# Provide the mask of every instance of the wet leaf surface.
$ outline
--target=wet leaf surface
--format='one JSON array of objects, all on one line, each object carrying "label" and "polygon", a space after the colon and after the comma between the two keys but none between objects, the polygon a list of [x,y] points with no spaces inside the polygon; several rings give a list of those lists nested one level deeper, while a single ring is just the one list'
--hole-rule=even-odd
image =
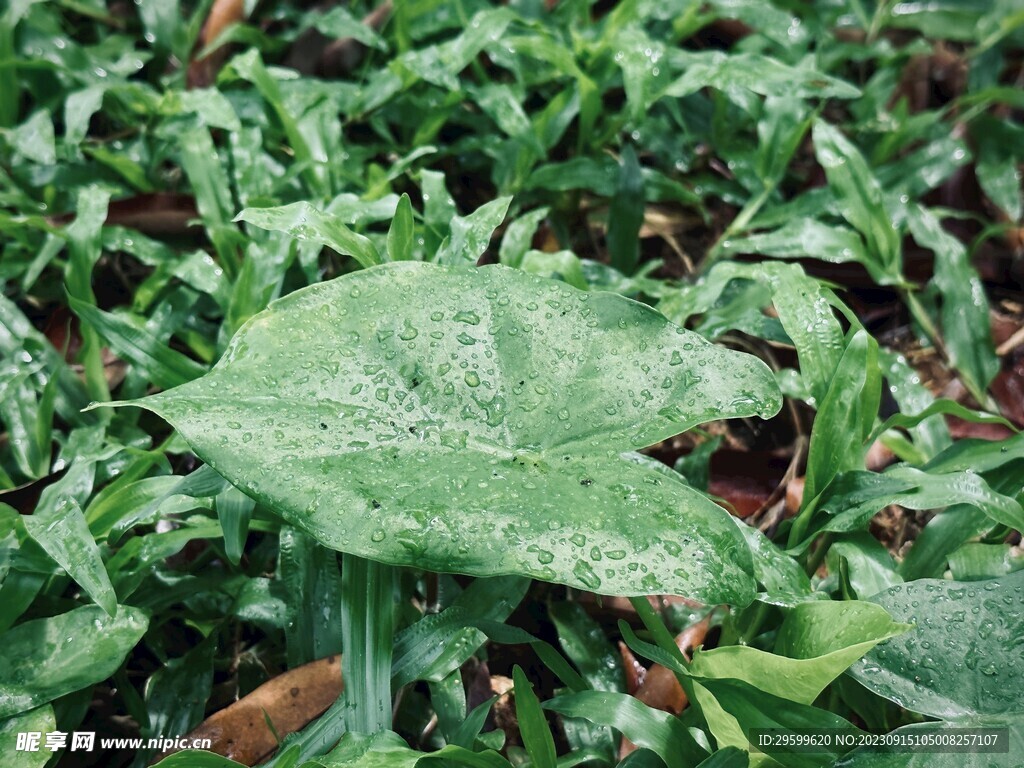
[{"label": "wet leaf surface", "polygon": [[384,561],[479,575],[523,573],[608,594],[681,593],[712,602],[748,602],[752,594],[749,554],[738,532],[719,507],[685,485],[617,456],[716,417],[775,413],[780,403],[767,368],[751,357],[718,348],[672,325],[648,308],[610,294],[590,295],[498,266],[472,271],[409,263],[387,265],[291,295],[251,321],[233,341],[221,362],[204,378],[138,403],[166,417],[216,470],[330,547]]}]

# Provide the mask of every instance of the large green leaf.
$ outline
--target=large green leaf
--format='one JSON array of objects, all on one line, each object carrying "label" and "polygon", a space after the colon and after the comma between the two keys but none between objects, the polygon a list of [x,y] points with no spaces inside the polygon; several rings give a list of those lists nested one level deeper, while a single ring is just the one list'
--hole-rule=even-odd
[{"label": "large green leaf", "polygon": [[917,623],[916,631],[889,640],[872,651],[850,669],[850,674],[869,689],[921,714],[953,721],[966,720],[978,716],[1024,715],[1024,692],[1019,685],[1007,685],[1006,672],[1020,666],[1021,640],[1024,635],[1024,573],[1019,572],[992,580],[976,582],[959,582],[925,579],[893,587],[872,598],[898,619]]},{"label": "large green leaf", "polygon": [[859,749],[838,765],[907,768],[929,765],[942,768],[1017,765],[1024,750],[1024,692],[1006,676],[1020,665],[1024,620],[1024,571],[993,580],[970,582],[924,579],[893,587],[871,598],[899,619],[916,623],[916,630],[877,646],[851,668],[849,673],[870,690],[910,710],[943,720],[898,729],[897,734],[924,730],[931,733],[952,727],[1006,728],[1009,733],[1009,754],[964,753],[944,754],[888,753],[872,749]]},{"label": "large green leaf", "polygon": [[693,489],[619,456],[714,418],[776,414],[781,400],[771,373],[759,360],[714,346],[674,325],[649,307],[610,293],[589,294],[497,265],[471,270],[402,261],[374,268],[291,294],[254,318],[236,335],[219,364],[202,379],[136,402],[170,420],[203,459],[251,495],[331,547],[379,561],[478,575],[519,573],[611,594],[681,593],[710,602],[748,603],[753,595],[750,557],[742,536],[721,509]]}]

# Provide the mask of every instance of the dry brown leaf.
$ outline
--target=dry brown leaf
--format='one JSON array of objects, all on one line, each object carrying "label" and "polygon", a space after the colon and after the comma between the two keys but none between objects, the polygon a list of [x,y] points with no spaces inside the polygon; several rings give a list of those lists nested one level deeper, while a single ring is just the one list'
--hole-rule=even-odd
[{"label": "dry brown leaf", "polygon": [[[244,0],[215,0],[203,27],[198,43],[199,50],[213,42],[230,25],[244,20]],[[228,53],[226,46],[221,48],[206,57],[192,60],[188,66],[187,80],[189,88],[201,88],[211,86]]]},{"label": "dry brown leaf", "polygon": [[[662,665],[655,664],[649,669],[634,695],[639,700],[650,707],[678,715],[689,705],[686,695],[673,672]],[[693,649],[702,645],[709,628],[709,616],[688,627],[675,638],[676,645],[688,660]],[[636,750],[636,746],[623,736],[620,746],[619,760]]]},{"label": "dry brown leaf", "polygon": [[209,739],[213,742],[210,750],[248,766],[254,765],[273,752],[278,746],[277,740],[265,721],[269,719],[280,738],[299,730],[326,710],[340,696],[342,689],[340,655],[334,655],[301,666],[283,673],[268,681],[246,696],[209,717],[187,735],[187,739]]}]

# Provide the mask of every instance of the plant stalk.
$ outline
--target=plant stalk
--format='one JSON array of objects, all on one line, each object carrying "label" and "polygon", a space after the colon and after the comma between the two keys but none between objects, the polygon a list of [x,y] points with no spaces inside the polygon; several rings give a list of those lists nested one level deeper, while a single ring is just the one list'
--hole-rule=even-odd
[{"label": "plant stalk", "polygon": [[345,726],[348,731],[360,733],[374,733],[391,729],[392,717],[391,675],[394,628],[394,593],[395,571],[392,566],[345,554],[342,563],[342,676],[344,683],[342,699],[345,704]]}]

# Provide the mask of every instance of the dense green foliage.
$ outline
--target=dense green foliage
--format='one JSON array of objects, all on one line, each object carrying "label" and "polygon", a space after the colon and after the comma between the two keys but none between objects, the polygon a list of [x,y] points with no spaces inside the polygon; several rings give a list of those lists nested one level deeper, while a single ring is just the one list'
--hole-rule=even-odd
[{"label": "dense green foliage", "polygon": [[[746,741],[750,728],[837,728],[853,733],[912,733],[978,725],[1009,729],[1010,755],[875,753],[865,749],[775,755],[783,766],[1014,765],[1024,758],[1024,701],[1009,675],[1022,658],[1024,443],[991,386],[1000,369],[989,321],[991,289],[976,267],[986,247],[1020,238],[1024,8],[1018,0],[917,3],[760,0],[400,2],[376,26],[359,21],[370,6],[309,7],[272,1],[239,3],[240,20],[203,39],[211,2],[9,1],[0,13],[0,426],[0,762],[35,768],[77,758],[72,752],[14,752],[18,731],[179,736],[277,673],[341,651],[346,690],[321,718],[286,738],[267,766],[723,766],[772,765]],[[710,499],[706,482],[724,434],[733,450],[788,457],[774,515],[744,522]],[[647,705],[634,695],[617,643],[671,671],[690,703],[679,716]],[[868,311],[882,296],[914,348],[928,350],[962,386],[959,401],[937,398]],[[494,729],[496,700],[465,685],[483,663],[510,680],[517,724]],[[871,521],[887,507],[923,524],[907,546],[887,548]],[[615,624],[579,590],[633,597],[631,621]],[[946,416],[999,429],[999,439],[954,439]],[[214,754],[177,753],[162,767],[238,765]],[[703,648],[684,658],[672,635],[704,622]],[[707,605],[654,611],[646,594],[684,595]],[[795,475],[805,478],[795,514],[784,519],[780,498]],[[145,766],[156,752],[113,753],[107,765]],[[976,201],[943,192],[969,172]],[[886,466],[867,460],[873,445],[892,453]],[[925,69],[954,58],[941,79]],[[620,759],[622,736],[641,749]],[[686,453],[671,439],[690,429]]]}]

